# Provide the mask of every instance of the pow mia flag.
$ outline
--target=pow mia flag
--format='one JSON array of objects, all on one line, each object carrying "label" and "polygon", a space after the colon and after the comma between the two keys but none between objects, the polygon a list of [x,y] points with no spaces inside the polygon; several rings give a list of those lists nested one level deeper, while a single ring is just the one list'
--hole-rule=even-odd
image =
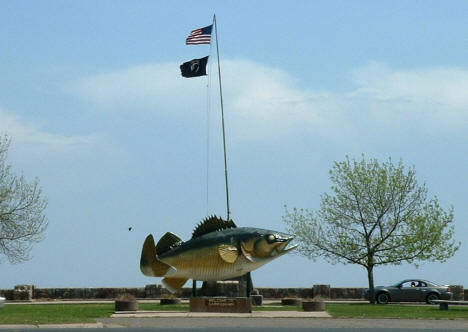
[{"label": "pow mia flag", "polygon": [[202,76],[206,75],[206,68],[207,62],[209,57],[207,55],[206,57],[198,59],[194,59],[190,61],[183,63],[180,67],[181,72],[182,76],[188,78]]}]

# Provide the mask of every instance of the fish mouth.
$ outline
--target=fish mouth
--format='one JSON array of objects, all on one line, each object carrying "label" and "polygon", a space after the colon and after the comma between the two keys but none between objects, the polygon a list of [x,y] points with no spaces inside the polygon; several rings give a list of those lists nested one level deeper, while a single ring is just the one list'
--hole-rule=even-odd
[{"label": "fish mouth", "polygon": [[299,244],[293,244],[295,245],[288,246],[293,239],[293,237],[283,237],[275,239],[277,243],[271,254],[271,256],[278,256],[283,255],[295,249],[298,245]]}]

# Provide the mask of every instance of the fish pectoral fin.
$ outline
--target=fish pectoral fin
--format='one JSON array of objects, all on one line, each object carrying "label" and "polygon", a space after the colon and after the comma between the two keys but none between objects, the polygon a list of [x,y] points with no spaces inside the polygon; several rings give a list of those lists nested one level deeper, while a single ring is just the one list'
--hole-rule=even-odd
[{"label": "fish pectoral fin", "polygon": [[254,258],[249,254],[245,254],[244,252],[244,257],[248,260],[252,262],[255,262]]},{"label": "fish pectoral fin", "polygon": [[258,262],[262,261],[264,258],[255,257],[250,254],[245,254],[244,252],[244,257],[251,262],[255,263]]},{"label": "fish pectoral fin", "polygon": [[175,269],[168,265],[164,263],[158,259],[156,250],[153,236],[151,234],[147,236],[143,245],[140,262],[140,269],[144,275],[148,276],[159,277],[172,273]]},{"label": "fish pectoral fin", "polygon": [[262,260],[262,258],[256,257],[253,256],[252,253],[251,253],[245,249],[241,242],[241,250],[244,257],[251,262],[258,262]]},{"label": "fish pectoral fin", "polygon": [[176,292],[177,291],[186,283],[188,279],[184,278],[173,278],[167,277],[163,279],[162,282],[168,290],[172,293]]},{"label": "fish pectoral fin", "polygon": [[218,247],[218,252],[222,260],[226,262],[231,264],[235,262],[239,254],[237,249],[235,246],[223,244]]},{"label": "fish pectoral fin", "polygon": [[241,242],[241,249],[242,253],[246,259],[252,262],[255,262],[255,260],[252,256],[250,251],[252,251],[253,250],[248,250],[248,246],[243,243],[245,242]]},{"label": "fish pectoral fin", "polygon": [[242,251],[251,252],[254,250],[254,247],[256,239],[252,239],[245,242],[241,241],[241,247]]}]

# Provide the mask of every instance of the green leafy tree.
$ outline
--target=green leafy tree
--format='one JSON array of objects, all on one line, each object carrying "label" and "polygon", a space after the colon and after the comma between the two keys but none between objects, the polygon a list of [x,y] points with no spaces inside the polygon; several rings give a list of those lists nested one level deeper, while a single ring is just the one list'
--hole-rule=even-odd
[{"label": "green leafy tree", "polygon": [[454,255],[460,245],[453,240],[453,206],[446,211],[440,206],[437,197],[428,199],[426,185],[418,185],[414,168],[405,169],[401,161],[395,166],[391,159],[381,164],[375,159],[366,160],[363,155],[361,161],[351,160],[348,156],[344,162],[335,162],[329,173],[332,184],[330,194],[326,193],[322,194],[320,208],[315,212],[305,209],[286,209],[283,219],[288,226],[290,232],[294,234],[299,243],[299,253],[311,259],[322,257],[330,263],[359,264],[367,270],[370,303],[375,303],[373,270],[377,265],[398,265],[404,262],[415,264],[422,261],[436,261],[443,262]]},{"label": "green leafy tree", "polygon": [[47,200],[42,197],[42,191],[38,184],[37,178],[29,184],[23,177],[12,174],[10,165],[6,163],[7,152],[9,147],[10,141],[6,135],[0,138],[0,255],[5,256],[12,263],[17,263],[30,259],[29,254],[33,243],[38,242],[43,239],[43,234],[47,227],[47,220],[44,214],[44,211],[47,205]]}]

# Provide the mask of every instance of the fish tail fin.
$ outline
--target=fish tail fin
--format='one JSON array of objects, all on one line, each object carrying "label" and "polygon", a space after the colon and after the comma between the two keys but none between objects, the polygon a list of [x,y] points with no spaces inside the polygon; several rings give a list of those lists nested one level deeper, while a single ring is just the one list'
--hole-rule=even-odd
[{"label": "fish tail fin", "polygon": [[188,279],[184,278],[173,278],[167,277],[163,279],[162,282],[168,290],[172,293],[174,293],[180,289],[186,283]]},{"label": "fish tail fin", "polygon": [[153,236],[151,234],[147,236],[143,245],[140,262],[140,269],[144,275],[148,276],[159,277],[164,276],[175,269],[169,265],[164,263],[158,259],[157,252],[155,245]]}]

